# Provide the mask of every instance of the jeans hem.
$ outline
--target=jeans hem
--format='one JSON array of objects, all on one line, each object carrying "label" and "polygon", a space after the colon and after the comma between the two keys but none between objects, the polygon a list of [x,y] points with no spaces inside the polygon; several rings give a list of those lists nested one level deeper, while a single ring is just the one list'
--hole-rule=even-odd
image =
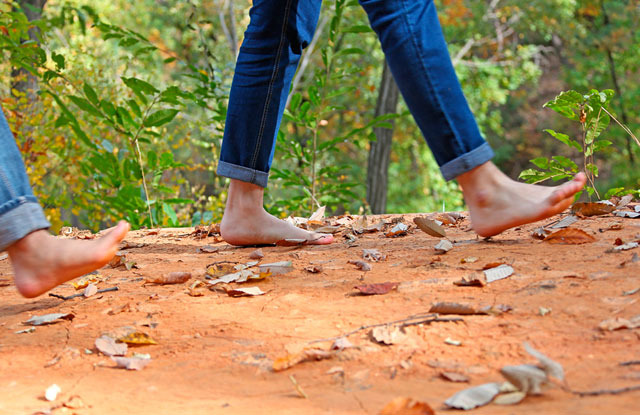
[{"label": "jeans hem", "polygon": [[266,189],[268,182],[268,173],[261,171],[230,163],[219,161],[217,171],[217,175],[257,185]]},{"label": "jeans hem", "polygon": [[464,173],[489,161],[493,158],[494,153],[489,144],[485,142],[485,143],[461,156],[444,164],[440,168],[442,174],[447,181],[452,180]]},{"label": "jeans hem", "polygon": [[29,234],[35,231],[43,229],[48,229],[51,225],[47,220],[41,206],[37,203],[31,202],[21,203],[21,204],[5,213],[0,216],[0,244],[0,251],[4,250]]}]

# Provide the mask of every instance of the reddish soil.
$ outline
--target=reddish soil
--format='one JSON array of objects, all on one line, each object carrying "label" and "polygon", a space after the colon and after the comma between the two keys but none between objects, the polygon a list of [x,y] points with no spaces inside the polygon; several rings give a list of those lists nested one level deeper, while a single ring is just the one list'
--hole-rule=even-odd
[{"label": "reddish soil", "polygon": [[[186,293],[196,278],[204,280],[205,265],[219,261],[247,262],[255,248],[234,248],[211,237],[199,239],[190,234],[194,229],[164,229],[154,236],[147,231],[131,232],[126,241],[146,244],[122,251],[141,268],[104,268],[99,288],[118,286],[118,291],[65,301],[45,295],[33,300],[21,298],[10,283],[0,289],[0,414],[32,414],[45,409],[54,414],[377,414],[393,398],[406,396],[428,403],[438,414],[453,413],[442,403],[456,392],[470,386],[503,381],[499,371],[502,366],[536,362],[522,347],[524,341],[563,365],[570,388],[581,391],[621,388],[640,384],[640,365],[619,363],[640,360],[640,329],[600,330],[597,325],[611,317],[631,318],[640,314],[640,286],[640,248],[609,254],[617,238],[624,242],[640,240],[640,220],[619,218],[609,215],[582,219],[571,226],[591,234],[596,241],[580,245],[552,244],[531,238],[532,230],[562,217],[508,231],[487,241],[476,237],[466,219],[446,231],[454,246],[447,254],[437,255],[433,248],[439,240],[416,229],[410,214],[402,217],[411,228],[407,236],[388,238],[381,232],[363,234],[351,245],[339,233],[334,244],[326,246],[262,247],[264,263],[292,260],[294,271],[241,286],[259,286],[266,295],[236,298],[200,287],[201,297]],[[362,326],[393,321],[428,312],[432,302],[453,301],[477,305],[510,305],[513,310],[497,315],[464,315],[461,322],[436,322],[405,327],[405,336],[398,344],[382,345],[372,341],[366,329],[348,337],[355,347],[335,353],[329,360],[303,362],[285,371],[273,372],[273,361],[311,346],[329,350],[332,341],[309,343],[315,340],[336,337]],[[469,412],[476,414],[640,414],[640,391],[580,398],[551,385],[539,396],[530,396],[516,406],[489,405]],[[130,326],[151,335],[159,344],[130,348],[129,353],[149,353],[153,361],[141,371],[117,370],[111,359],[97,352],[93,342],[104,333],[121,334]],[[481,287],[460,287],[452,283],[494,262],[510,264],[516,272],[509,277]],[[37,328],[31,333],[15,334],[32,315],[73,312],[75,319]],[[145,285],[142,276],[156,276],[173,271],[193,271],[194,279],[179,285]],[[383,295],[356,296],[355,285],[388,281],[401,283],[397,289]],[[372,271],[363,272],[347,261],[362,259],[363,249],[375,249],[388,256],[384,262],[371,263]],[[454,383],[439,377],[444,370],[468,375],[469,383]],[[44,390],[55,382],[62,391],[55,402],[44,401]],[[12,268],[6,258],[0,261],[0,281],[11,281]],[[52,292],[68,296],[76,292],[69,282]],[[221,248],[217,253],[201,253],[198,249],[206,244]],[[322,265],[324,271],[315,274],[304,270],[311,265]],[[74,397],[76,409],[58,407]],[[301,397],[290,377],[294,378],[308,398]],[[447,344],[446,339],[461,341],[461,346]],[[477,262],[461,262],[475,256]],[[370,224],[381,218],[369,217]]]}]

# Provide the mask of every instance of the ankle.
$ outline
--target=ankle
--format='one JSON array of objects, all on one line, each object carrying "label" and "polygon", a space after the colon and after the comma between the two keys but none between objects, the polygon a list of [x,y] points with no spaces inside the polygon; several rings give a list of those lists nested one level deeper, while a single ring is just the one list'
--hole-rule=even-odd
[{"label": "ankle", "polygon": [[23,254],[28,253],[37,248],[43,240],[50,236],[47,230],[42,229],[30,233],[21,239],[17,241],[7,248],[7,251],[10,257],[14,257]]},{"label": "ankle", "polygon": [[259,211],[263,210],[263,204],[264,188],[253,184],[232,179],[229,187],[225,210],[225,213],[231,213],[240,212],[247,213]]}]

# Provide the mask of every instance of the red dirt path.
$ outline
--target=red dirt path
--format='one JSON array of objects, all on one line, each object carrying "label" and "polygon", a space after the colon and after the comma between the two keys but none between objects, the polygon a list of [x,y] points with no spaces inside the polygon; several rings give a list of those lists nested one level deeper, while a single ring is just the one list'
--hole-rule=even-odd
[{"label": "red dirt path", "polygon": [[[332,246],[263,247],[263,263],[290,260],[295,270],[247,285],[261,287],[265,296],[235,298],[202,288],[203,297],[191,297],[185,292],[191,283],[162,286],[143,284],[141,276],[189,270],[201,278],[206,265],[218,261],[248,262],[253,248],[234,248],[220,242],[221,252],[199,254],[198,247],[214,244],[214,238],[197,239],[188,235],[193,229],[163,229],[155,236],[146,231],[131,232],[125,240],[146,243],[144,247],[127,249],[126,256],[142,267],[130,270],[106,267],[99,272],[108,279],[98,284],[100,289],[118,285],[119,291],[65,301],[47,296],[31,300],[20,297],[12,285],[0,288],[0,415],[29,414],[61,404],[76,395],[81,409],[57,408],[52,414],[376,414],[391,400],[402,395],[426,402],[440,414],[455,412],[445,408],[442,401],[465,387],[502,380],[499,370],[502,366],[535,362],[522,348],[524,340],[563,365],[569,385],[576,390],[612,389],[640,384],[640,365],[621,366],[620,362],[640,360],[640,330],[599,331],[599,322],[612,317],[630,318],[640,314],[640,293],[622,294],[640,287],[640,261],[631,261],[640,248],[618,253],[607,253],[618,237],[625,242],[640,239],[640,220],[607,216],[583,219],[571,226],[593,235],[597,241],[581,245],[550,244],[531,238],[531,230],[561,217],[506,232],[487,241],[477,238],[466,220],[446,231],[455,248],[443,255],[436,255],[433,248],[438,240],[414,228],[410,215],[404,215],[405,223],[413,225],[408,236],[387,239],[381,232],[364,234],[351,246],[340,235]],[[432,302],[453,301],[482,305],[509,304],[514,310],[500,315],[462,316],[463,322],[443,322],[407,327],[405,341],[389,346],[375,344],[365,330],[348,338],[357,347],[345,350],[326,360],[302,363],[280,373],[270,370],[273,360],[308,347],[311,340],[334,337],[365,325],[396,320],[427,312]],[[517,406],[488,405],[468,412],[475,414],[640,414],[640,391],[593,397],[580,397],[549,387],[542,396],[528,397]],[[131,352],[149,353],[154,360],[142,371],[115,369],[112,361],[95,350],[94,339],[105,333],[119,333],[132,326],[151,335],[160,344],[130,348]],[[508,263],[515,269],[514,275],[481,288],[453,286],[454,282],[492,262]],[[16,334],[31,316],[57,312],[74,312],[76,319],[38,328],[32,333]],[[401,282],[397,290],[379,296],[354,296],[354,285],[387,281]],[[371,272],[360,271],[347,260],[360,260],[364,248],[375,248],[388,256],[385,262],[373,263]],[[439,376],[442,370],[468,374],[470,383],[450,383]],[[45,389],[55,382],[63,389],[55,403],[44,401]],[[0,260],[0,280],[11,280],[12,270],[8,259]],[[322,264],[324,271],[315,275],[304,270],[311,264]],[[76,291],[66,283],[52,292],[68,295]],[[300,398],[289,376],[293,375],[308,397]],[[447,337],[462,342],[460,347],[444,343]],[[478,257],[477,263],[460,263],[467,257]],[[331,341],[312,345],[328,350]],[[607,230],[615,223],[622,223],[622,230]],[[541,316],[540,307],[552,310]]]}]

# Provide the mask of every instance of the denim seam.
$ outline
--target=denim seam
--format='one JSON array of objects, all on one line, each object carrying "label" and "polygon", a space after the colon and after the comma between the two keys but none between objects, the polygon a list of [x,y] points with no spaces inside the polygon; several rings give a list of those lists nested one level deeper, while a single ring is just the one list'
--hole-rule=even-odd
[{"label": "denim seam", "polygon": [[15,190],[8,179],[1,166],[0,167],[0,177],[5,185],[9,191],[10,195],[11,198],[15,199],[17,196]]},{"label": "denim seam", "polygon": [[[454,127],[454,125],[451,121],[448,114],[442,110],[443,106],[439,95],[432,81],[429,73],[424,63],[424,57],[423,57],[415,36],[411,36],[411,40],[417,54],[420,58],[420,64],[426,79],[440,107],[440,110],[446,120],[458,146],[465,154],[468,150],[462,144]],[[406,0],[403,0],[402,3],[404,11],[402,14],[408,28],[412,29],[412,25],[408,18],[408,10],[406,4]]]},{"label": "denim seam", "polygon": [[[277,50],[273,73],[268,86],[268,90],[262,117],[256,145],[252,159],[251,166],[254,170],[258,170],[256,168],[257,159],[260,151],[266,123],[267,115],[270,105],[271,98],[273,94],[273,89],[279,68],[280,59],[285,42],[287,25],[291,10],[291,5],[293,0],[289,0],[286,5],[281,34],[280,43]],[[255,177],[251,178],[255,180]]]}]

